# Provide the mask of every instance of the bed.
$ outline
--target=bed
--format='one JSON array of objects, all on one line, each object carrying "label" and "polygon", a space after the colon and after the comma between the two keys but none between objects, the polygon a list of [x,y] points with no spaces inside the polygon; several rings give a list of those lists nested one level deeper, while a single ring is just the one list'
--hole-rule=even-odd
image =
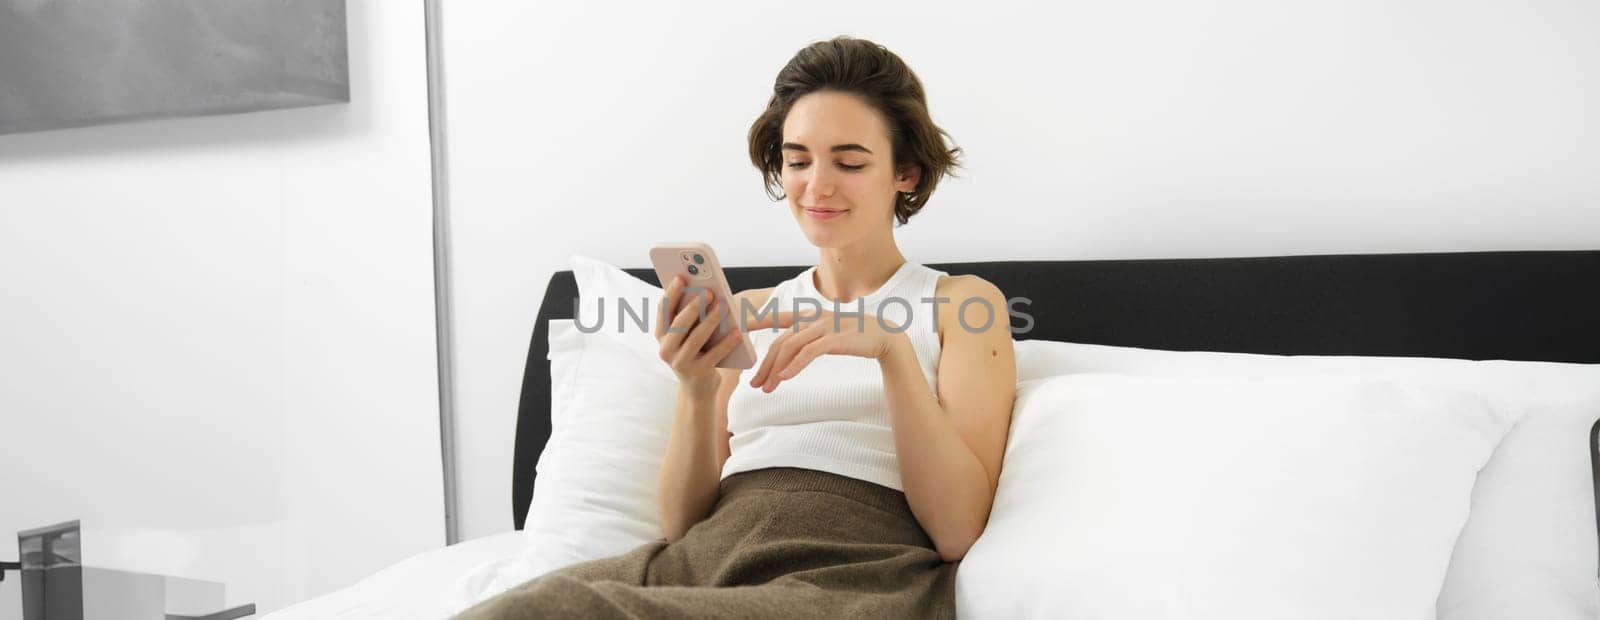
[{"label": "bed", "polygon": [[[1111,347],[1281,355],[1443,358],[1600,364],[1600,251],[1508,251],[1494,252],[1327,255],[1197,259],[1096,260],[928,263],[952,274],[976,274],[998,285],[1010,298],[1028,297],[1031,322],[1012,317],[1018,340],[1059,341]],[[538,311],[525,365],[516,433],[510,508],[516,530],[426,553],[396,565],[346,589],[284,610],[271,617],[437,617],[474,599],[486,580],[531,578],[536,571],[506,559],[531,552],[541,541],[522,533],[539,480],[536,466],[552,432],[551,324],[572,318],[579,287],[571,269],[554,273]],[[799,273],[805,266],[731,267],[726,273],[734,290],[769,286]],[[1586,500],[1600,507],[1600,422],[1578,438],[1587,447]],[[653,285],[656,279],[649,268],[630,268],[625,272]],[[1588,512],[1586,528],[1600,529],[1600,520]],[[1600,553],[1591,542],[1588,555]]]}]

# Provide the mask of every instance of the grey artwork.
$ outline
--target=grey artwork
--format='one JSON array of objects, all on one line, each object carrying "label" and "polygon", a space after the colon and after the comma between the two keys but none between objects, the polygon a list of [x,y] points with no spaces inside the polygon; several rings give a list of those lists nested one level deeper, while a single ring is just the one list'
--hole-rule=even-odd
[{"label": "grey artwork", "polygon": [[0,134],[170,117],[220,114],[349,102],[345,1],[337,0],[0,0]]}]

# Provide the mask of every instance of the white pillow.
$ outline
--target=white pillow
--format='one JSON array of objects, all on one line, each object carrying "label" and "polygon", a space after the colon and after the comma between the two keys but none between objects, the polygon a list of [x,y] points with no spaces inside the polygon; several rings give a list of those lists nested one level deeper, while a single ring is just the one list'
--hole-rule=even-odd
[{"label": "white pillow", "polygon": [[1465,520],[1475,474],[1513,422],[1510,414],[1472,392],[1332,376],[1258,380],[1159,378],[1109,374],[1075,374],[1024,382],[1019,388],[1002,475],[987,530],[964,558],[957,583],[958,616],[985,618],[1049,616],[1079,620],[1126,619],[1431,618],[1453,544]]},{"label": "white pillow", "polygon": [[[523,532],[542,541],[515,576],[521,580],[578,562],[616,555],[663,535],[657,500],[657,483],[676,405],[677,378],[657,356],[658,347],[650,326],[663,291],[603,261],[576,255],[569,260],[579,290],[578,319],[548,321],[550,371],[552,380],[551,435],[537,462],[534,490]],[[625,303],[633,314],[618,315],[618,303]],[[508,587],[516,583],[495,583],[490,589]],[[632,317],[648,317],[642,328]]]},{"label": "white pillow", "polygon": [[659,346],[653,335],[653,328],[660,301],[665,294],[662,289],[637,278],[606,262],[575,254],[568,259],[579,290],[579,300],[576,316],[582,331],[603,335],[626,346],[645,357],[658,360]]},{"label": "white pillow", "polygon": [[538,461],[533,495],[524,531],[530,535],[552,539],[537,550],[547,570],[578,562],[619,554],[663,535],[657,502],[657,483],[674,413],[677,383],[670,369],[657,358],[646,358],[614,338],[579,332],[571,319],[549,321],[553,408],[551,435]]},{"label": "white pillow", "polygon": [[1600,416],[1600,365],[1496,360],[1478,361],[1436,358],[1337,356],[1288,356],[1206,352],[1183,352],[1033,340],[1016,342],[1019,381],[1067,373],[1112,372],[1154,376],[1204,378],[1280,377],[1313,374],[1338,374],[1389,378],[1417,385],[1437,385],[1473,390],[1501,403],[1521,417],[1480,474],[1473,491],[1471,515],[1458,540],[1438,603],[1440,620],[1499,620],[1509,618],[1538,618],[1542,620],[1592,620],[1600,616],[1600,588],[1596,588],[1597,560],[1596,521],[1588,442],[1589,429]]},{"label": "white pillow", "polygon": [[[641,332],[622,337],[580,331],[572,319],[548,320],[550,373],[552,378],[551,435],[538,461],[533,496],[523,534],[527,551],[479,566],[456,581],[452,589],[462,608],[489,598],[543,574],[579,562],[616,555],[662,536],[656,485],[676,401],[676,381],[669,368],[657,358],[640,355],[639,347],[627,344],[626,337],[654,338]],[[601,290],[590,280],[581,280],[586,290]]]}]

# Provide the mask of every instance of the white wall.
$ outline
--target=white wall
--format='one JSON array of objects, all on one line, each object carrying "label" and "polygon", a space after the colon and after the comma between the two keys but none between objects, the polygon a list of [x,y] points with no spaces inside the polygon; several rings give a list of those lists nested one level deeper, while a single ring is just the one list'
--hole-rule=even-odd
[{"label": "white wall", "polygon": [[639,268],[654,241],[704,239],[731,265],[813,264],[818,258],[781,205],[769,202],[745,154],[745,132],[766,101],[777,70],[805,43],[839,34],[871,37],[903,56],[924,80],[934,116],[967,152],[965,177],[942,184],[927,210],[898,233],[906,256],[918,261],[1244,256],[1340,253],[1600,248],[1600,40],[1593,36],[1600,4],[1557,0],[1506,3],[1368,0],[1313,3],[1230,0],[1219,2],[865,2],[819,1],[803,3],[449,3],[443,15],[448,100],[462,532],[470,538],[510,529],[511,441],[526,349],[546,280],[576,252]]},{"label": "white wall", "polygon": [[[15,531],[75,518],[83,520],[86,560],[91,564],[226,582],[230,605],[255,602],[260,613],[349,584],[383,566],[444,542],[438,430],[427,108],[422,3],[348,2],[351,104],[0,136],[0,484],[0,558],[13,558],[3,539]],[[8,579],[0,593],[17,591]]]}]

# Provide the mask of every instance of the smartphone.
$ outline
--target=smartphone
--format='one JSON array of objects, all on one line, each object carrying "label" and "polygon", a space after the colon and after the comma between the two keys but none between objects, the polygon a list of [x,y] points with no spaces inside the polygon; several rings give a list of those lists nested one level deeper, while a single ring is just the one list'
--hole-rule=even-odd
[{"label": "smartphone", "polygon": [[[650,258],[663,289],[678,275],[684,276],[686,299],[688,293],[698,293],[708,289],[721,303],[726,312],[714,335],[707,340],[706,347],[712,346],[731,329],[736,327],[739,309],[734,304],[733,296],[716,255],[707,244],[698,242],[657,244],[650,251]],[[720,368],[749,369],[755,365],[756,350],[746,333],[736,348],[715,365]],[[657,320],[670,321],[672,316],[658,316]]]}]

